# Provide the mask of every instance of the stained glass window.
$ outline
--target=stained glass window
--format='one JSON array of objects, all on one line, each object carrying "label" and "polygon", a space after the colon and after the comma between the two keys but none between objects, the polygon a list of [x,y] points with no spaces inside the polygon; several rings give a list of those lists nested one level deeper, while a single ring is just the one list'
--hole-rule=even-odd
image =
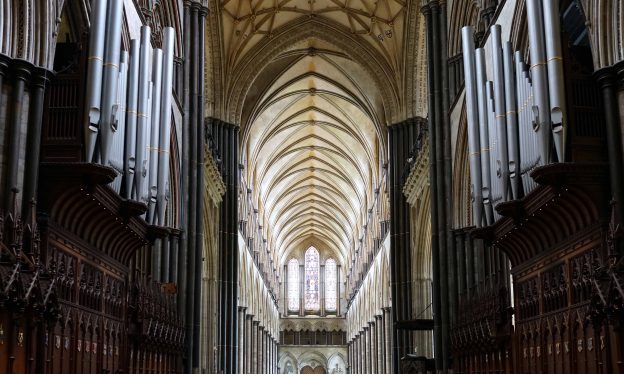
[{"label": "stained glass window", "polygon": [[299,290],[299,263],[297,259],[291,259],[288,263],[288,302],[288,311],[299,311],[299,297],[300,299]]},{"label": "stained glass window", "polygon": [[319,252],[314,247],[310,247],[305,254],[305,288],[304,292],[305,300],[305,310],[315,311],[319,310],[320,304],[320,295],[319,274],[320,270],[319,257]]},{"label": "stained glass window", "polygon": [[336,261],[332,259],[328,259],[325,264],[325,302],[326,310],[331,311],[336,311],[337,307],[337,266]]}]

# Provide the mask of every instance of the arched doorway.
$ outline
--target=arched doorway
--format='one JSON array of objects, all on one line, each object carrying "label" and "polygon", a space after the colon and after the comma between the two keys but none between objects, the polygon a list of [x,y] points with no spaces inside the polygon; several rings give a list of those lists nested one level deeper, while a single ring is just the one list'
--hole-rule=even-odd
[{"label": "arched doorway", "polygon": [[321,366],[317,366],[317,367],[313,369],[313,368],[309,366],[305,366],[305,367],[301,369],[300,374],[326,374],[326,369]]}]

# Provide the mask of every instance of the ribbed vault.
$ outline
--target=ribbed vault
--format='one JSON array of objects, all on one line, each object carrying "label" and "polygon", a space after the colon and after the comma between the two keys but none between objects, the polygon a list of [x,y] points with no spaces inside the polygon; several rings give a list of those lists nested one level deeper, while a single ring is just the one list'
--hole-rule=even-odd
[{"label": "ribbed vault", "polygon": [[333,254],[343,265],[349,261],[365,220],[368,207],[373,202],[373,186],[377,184],[384,144],[383,101],[374,79],[359,62],[337,46],[321,38],[307,38],[283,50],[260,69],[251,85],[243,105],[242,153],[246,179],[265,225],[270,246],[278,263],[286,263],[290,253],[312,245]]},{"label": "ribbed vault", "polygon": [[244,167],[243,182],[251,194],[272,257],[279,270],[291,255],[313,246],[338,259],[348,272],[365,227],[368,213],[375,199],[375,188],[379,185],[386,159],[386,126],[404,117],[406,112],[401,98],[406,87],[404,74],[411,76],[413,56],[407,56],[406,43],[416,45],[415,38],[406,36],[406,29],[415,29],[417,7],[402,0],[222,0],[210,6],[218,15],[219,29],[212,29],[212,35],[219,35],[219,44],[212,43],[209,52],[213,59],[207,75],[222,96],[209,96],[208,103],[216,115],[241,126],[241,163]]}]

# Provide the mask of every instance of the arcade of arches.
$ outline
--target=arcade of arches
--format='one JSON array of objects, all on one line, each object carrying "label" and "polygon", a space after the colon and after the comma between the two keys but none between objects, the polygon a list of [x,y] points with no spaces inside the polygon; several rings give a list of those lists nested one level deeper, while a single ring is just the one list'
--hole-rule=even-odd
[{"label": "arcade of arches", "polygon": [[109,373],[306,374],[464,373],[624,373],[624,153],[624,4],[613,0],[0,0],[0,372],[14,374]]}]

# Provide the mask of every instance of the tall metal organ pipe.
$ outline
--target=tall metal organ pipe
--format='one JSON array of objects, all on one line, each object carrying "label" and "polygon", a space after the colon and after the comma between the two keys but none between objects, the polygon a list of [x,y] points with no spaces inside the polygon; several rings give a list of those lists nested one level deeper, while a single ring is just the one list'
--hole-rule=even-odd
[{"label": "tall metal organ pipe", "polygon": [[468,130],[468,139],[471,182],[471,191],[473,195],[473,203],[474,221],[477,226],[481,227],[483,219],[483,203],[481,173],[481,167],[480,144],[478,126],[478,112],[476,99],[477,95],[474,44],[472,27],[467,26],[462,29],[462,38],[463,54],[465,74],[466,100],[466,106]]},{"label": "tall metal organ pipe", "polygon": [[109,155],[113,137],[117,130],[119,118],[121,114],[116,103],[119,86],[119,68],[121,48],[121,36],[123,5],[123,0],[110,0],[107,15],[105,58],[103,69],[103,80],[100,123],[99,128],[99,135],[100,139],[99,144],[100,163],[105,166],[109,166]]},{"label": "tall metal organ pipe", "polygon": [[487,104],[485,90],[485,86],[487,78],[486,75],[485,52],[483,48],[478,48],[475,51],[477,96],[479,120],[479,131],[481,159],[482,181],[482,192],[484,207],[486,224],[490,225],[494,222],[493,213],[493,209],[491,193],[491,186],[492,180],[490,158],[490,143],[487,112]]},{"label": "tall metal organ pipe", "polygon": [[149,106],[150,84],[149,78],[150,66],[150,38],[151,32],[148,26],[141,27],[141,37],[139,77],[138,111],[137,115],[138,119],[137,128],[136,156],[135,171],[135,184],[133,198],[138,201],[141,199],[145,181],[145,169],[144,164],[146,163],[145,152],[147,144],[147,137],[149,129],[149,120],[148,116]]},{"label": "tall metal organ pipe", "polygon": [[561,41],[559,36],[560,32],[560,19],[559,0],[542,0],[544,23],[544,27],[546,46],[550,107],[550,117],[555,148],[559,162],[565,162],[566,119],[565,95],[564,84],[564,76]]},{"label": "tall metal organ pipe", "polygon": [[175,30],[170,27],[166,27],[163,31],[163,97],[161,109],[161,120],[159,149],[160,147],[158,166],[157,200],[158,212],[158,225],[165,225],[165,216],[167,185],[169,180],[170,166],[169,168],[171,126],[173,71],[174,43],[175,43]]},{"label": "tall metal organ pipe", "polygon": [[132,196],[132,190],[135,176],[137,123],[139,83],[140,49],[140,44],[138,40],[132,39],[130,43],[130,58],[128,80],[127,121],[124,152],[124,166],[125,186],[124,197],[129,200]]},{"label": "tall metal organ pipe", "polygon": [[528,30],[529,36],[529,45],[531,60],[531,73],[534,102],[532,109],[533,113],[533,124],[535,131],[539,134],[540,150],[540,160],[539,165],[544,165],[549,163],[551,159],[550,154],[550,109],[548,91],[548,80],[546,68],[546,57],[544,45],[544,29],[542,11],[541,0],[526,0]]},{"label": "tall metal organ pipe", "polygon": [[118,112],[118,118],[117,127],[112,140],[112,147],[109,162],[110,166],[114,168],[118,173],[118,175],[112,183],[112,187],[118,194],[120,191],[121,183],[124,173],[124,151],[126,115],[127,89],[128,67],[128,51],[123,51],[121,55],[119,71],[117,97],[115,104]]},{"label": "tall metal organ pipe", "polygon": [[154,215],[156,210],[157,180],[159,153],[159,139],[161,115],[162,83],[163,53],[162,49],[155,49],[153,53],[153,63],[152,80],[153,84],[151,108],[151,121],[149,141],[149,146],[147,147],[149,159],[148,164],[148,176],[146,179],[148,183],[148,222],[155,224]]},{"label": "tall metal organ pipe", "polygon": [[510,42],[505,42],[503,46],[503,61],[505,88],[505,108],[507,127],[507,135],[509,142],[508,154],[510,179],[511,185],[512,199],[519,199],[521,194],[520,183],[520,172],[519,168],[520,154],[518,136],[517,106],[516,85],[514,71],[512,46]]},{"label": "tall metal organ pipe", "polygon": [[87,106],[85,122],[85,162],[91,162],[92,161],[96,143],[100,120],[102,92],[102,78],[106,28],[107,6],[108,1],[104,0],[93,0],[91,5],[90,22],[90,31],[87,82],[86,95],[86,106]]},{"label": "tall metal organ pipe", "polygon": [[501,36],[501,25],[493,25],[490,29],[490,36],[492,51],[493,79],[495,120],[497,132],[497,143],[498,147],[497,158],[497,164],[500,169],[501,193],[502,201],[507,201],[512,198],[509,188],[509,157],[505,101],[505,81],[503,63],[502,45]]}]

